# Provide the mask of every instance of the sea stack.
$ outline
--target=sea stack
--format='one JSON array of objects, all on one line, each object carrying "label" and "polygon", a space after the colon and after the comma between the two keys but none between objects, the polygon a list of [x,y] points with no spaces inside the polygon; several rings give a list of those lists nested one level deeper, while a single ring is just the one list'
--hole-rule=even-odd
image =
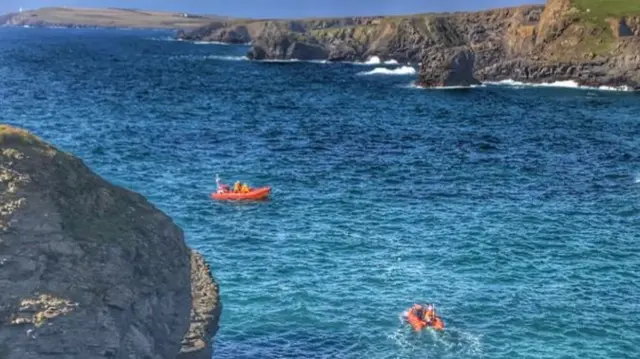
[{"label": "sea stack", "polygon": [[440,48],[430,49],[426,54],[422,61],[420,69],[420,74],[418,84],[423,87],[466,87],[481,84],[474,76],[474,63],[475,57],[473,52],[469,47],[462,46],[454,48]]},{"label": "sea stack", "polygon": [[182,230],[166,215],[157,209],[140,195],[111,184],[91,171],[81,160],[56,148],[24,130],[0,124],[0,359],[62,358],[160,358],[200,359],[211,358],[211,339],[215,334],[221,307],[218,297],[218,287],[201,255],[189,249],[185,243]]}]

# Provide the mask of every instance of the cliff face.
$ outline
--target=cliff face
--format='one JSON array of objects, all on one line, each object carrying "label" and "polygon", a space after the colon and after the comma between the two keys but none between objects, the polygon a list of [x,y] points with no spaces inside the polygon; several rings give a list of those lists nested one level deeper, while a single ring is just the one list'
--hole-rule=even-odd
[{"label": "cliff face", "polygon": [[[511,79],[528,82],[548,82],[570,80],[586,85],[599,86],[627,86],[633,88],[640,88],[640,38],[638,38],[637,17],[629,17],[623,14],[612,15],[616,10],[602,0],[549,0],[539,22],[523,36],[523,40],[527,45],[519,49],[509,48],[506,56],[498,57],[490,64],[476,67],[478,78],[492,80]],[[640,12],[640,3],[636,10]],[[603,5],[607,6],[603,8],[596,8]]]},{"label": "cliff face", "polygon": [[182,232],[170,219],[139,195],[113,185],[96,175],[79,160],[58,150],[23,130],[0,125],[0,355],[3,359],[58,358],[177,358],[211,358],[209,339],[215,334],[220,309],[217,286],[201,256],[186,247]]},{"label": "cliff face", "polygon": [[[325,58],[331,60],[365,60],[372,56],[416,63],[420,62],[425,50],[432,46],[461,46],[469,43],[476,48],[494,48],[496,42],[501,42],[512,20],[518,16],[523,24],[538,22],[543,6],[527,6],[526,7],[501,9],[488,11],[450,14],[433,14],[393,17],[373,17],[276,21],[238,21],[216,22],[189,32],[180,32],[177,37],[187,40],[202,40],[227,42],[228,38],[239,38],[241,43],[254,42],[250,54],[262,54],[264,58],[282,58],[290,47],[304,45],[313,49],[321,47],[325,53]],[[299,59],[310,59],[302,52]]]},{"label": "cliff face", "polygon": [[204,26],[190,30],[182,30],[177,33],[177,39],[193,41],[211,41],[231,43],[247,43],[257,39],[267,37],[273,34],[275,30],[302,34],[309,31],[332,28],[344,28],[342,27],[365,25],[381,17],[355,17],[353,18],[315,19],[307,20],[234,20],[228,20],[214,21]]}]

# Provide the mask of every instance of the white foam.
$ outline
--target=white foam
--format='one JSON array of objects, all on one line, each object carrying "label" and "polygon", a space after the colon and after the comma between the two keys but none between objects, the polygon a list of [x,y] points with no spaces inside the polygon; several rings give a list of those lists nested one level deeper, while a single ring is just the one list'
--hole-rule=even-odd
[{"label": "white foam", "polygon": [[222,42],[215,41],[194,41],[193,44],[200,45],[222,45],[227,46],[231,44]]},{"label": "white foam", "polygon": [[229,61],[244,61],[249,60],[248,57],[244,56],[230,56],[214,55],[213,55],[206,56],[207,59],[211,59]]},{"label": "white foam", "polygon": [[542,83],[528,83],[507,79],[508,80],[496,81],[485,81],[484,84],[497,85],[510,86],[519,88],[532,87],[551,87],[564,88],[583,89],[590,90],[613,91],[620,91],[627,92],[634,90],[627,86],[616,87],[606,86],[595,87],[585,86],[580,85],[576,82],[571,80],[565,81],[561,81]]},{"label": "white foam", "polygon": [[404,88],[415,89],[425,89],[425,88],[419,85],[414,81],[405,86],[403,86]]},{"label": "white foam", "polygon": [[357,62],[359,61],[353,62],[343,61],[344,63],[348,63],[358,65],[383,65],[381,64],[388,65],[399,65],[399,63],[397,60],[393,59],[388,60],[383,62],[378,56],[372,56],[367,60],[363,62]]},{"label": "white foam", "polygon": [[187,55],[182,55],[180,56],[174,56],[170,57],[170,60],[208,60],[212,59],[212,60],[235,61],[245,61],[249,59],[245,56],[236,56],[214,55],[201,56]]},{"label": "white foam", "polygon": [[357,75],[413,75],[417,73],[414,67],[408,66],[402,66],[402,67],[391,69],[380,67],[375,68],[371,71],[361,72]]},{"label": "white foam", "polygon": [[381,64],[381,61],[379,57],[377,56],[372,56],[374,57],[371,57],[366,61],[363,63],[369,65],[374,65]]},{"label": "white foam", "polygon": [[429,88],[427,89],[440,90],[449,90],[464,89],[475,88],[486,87],[486,85],[481,84],[479,85],[459,86],[449,86],[439,87]]},{"label": "white foam", "polygon": [[439,87],[427,88],[419,85],[415,82],[413,82],[405,86],[402,87],[411,89],[432,90],[447,90],[464,89],[475,88],[486,87],[486,85],[482,84],[478,85],[462,86],[453,86]]},{"label": "white foam", "polygon": [[326,64],[331,63],[327,60],[310,60],[290,59],[267,59],[263,60],[255,60],[259,62],[276,63],[291,63],[304,62],[309,63]]}]

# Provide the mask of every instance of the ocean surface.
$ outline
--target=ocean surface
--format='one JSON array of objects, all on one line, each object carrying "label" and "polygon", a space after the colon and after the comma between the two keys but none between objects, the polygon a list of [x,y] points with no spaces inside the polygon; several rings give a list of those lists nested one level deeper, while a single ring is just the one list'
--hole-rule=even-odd
[{"label": "ocean surface", "polygon": [[[423,90],[411,85],[417,75],[407,64],[283,62],[252,62],[243,58],[248,47],[170,41],[170,31],[148,31],[0,28],[0,122],[21,126],[83,159],[93,170],[113,182],[142,193],[183,227],[188,244],[205,254],[220,285],[223,304],[221,327],[215,341],[215,358],[361,358],[373,359],[454,358],[640,358],[640,95],[636,93],[567,88],[491,85],[464,90]],[[230,185],[236,180],[275,188],[271,200],[262,203],[216,203],[208,197],[214,189],[216,173]],[[414,302],[434,302],[447,325],[446,331],[413,333],[400,317]]]}]

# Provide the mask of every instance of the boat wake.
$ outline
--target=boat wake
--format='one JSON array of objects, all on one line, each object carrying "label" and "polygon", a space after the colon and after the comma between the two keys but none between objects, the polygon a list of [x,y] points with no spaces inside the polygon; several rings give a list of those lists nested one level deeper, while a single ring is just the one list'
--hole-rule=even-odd
[{"label": "boat wake", "polygon": [[388,339],[397,346],[399,352],[401,357],[426,357],[455,358],[464,357],[473,358],[482,356],[482,343],[480,337],[466,332],[459,331],[454,328],[449,328],[443,332],[437,332],[433,330],[425,330],[418,332],[414,332],[407,324],[405,319],[409,311],[404,311],[398,315],[400,326],[395,330],[387,335]]}]

